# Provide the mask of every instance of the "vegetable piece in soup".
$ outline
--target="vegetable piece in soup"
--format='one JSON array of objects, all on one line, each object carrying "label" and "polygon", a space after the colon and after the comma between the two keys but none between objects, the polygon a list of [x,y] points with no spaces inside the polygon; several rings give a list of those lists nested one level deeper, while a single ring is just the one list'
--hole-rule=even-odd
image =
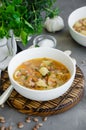
[{"label": "vegetable piece in soup", "polygon": [[32,59],[27,61],[23,63],[19,66],[18,67],[15,71],[13,75],[14,78],[16,82],[17,82],[21,85],[25,87],[37,90],[45,90],[54,88],[58,87],[62,85],[70,79],[70,73],[68,69],[61,63],[52,59],[48,58],[34,58],[36,59]]}]

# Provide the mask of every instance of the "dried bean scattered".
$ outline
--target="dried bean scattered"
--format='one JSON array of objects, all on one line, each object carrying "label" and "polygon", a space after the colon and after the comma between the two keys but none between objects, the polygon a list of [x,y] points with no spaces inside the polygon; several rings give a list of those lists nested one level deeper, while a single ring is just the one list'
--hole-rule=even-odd
[{"label": "dried bean scattered", "polygon": [[5,126],[1,126],[0,129],[1,130],[5,130]]},{"label": "dried bean scattered", "polygon": [[27,117],[25,121],[28,123],[32,122],[31,121],[31,118],[29,117]]},{"label": "dried bean scattered", "polygon": [[32,130],[36,130],[38,129],[34,127]]},{"label": "dried bean scattered", "polygon": [[47,121],[47,117],[44,117],[43,120],[44,122]]},{"label": "dried bean scattered", "polygon": [[4,117],[2,116],[0,116],[0,123],[5,123],[6,122]]},{"label": "dried bean scattered", "polygon": [[34,128],[39,129],[39,125],[37,123]]},{"label": "dried bean scattered", "polygon": [[33,118],[33,121],[38,122],[38,118]]},{"label": "dried bean scattered", "polygon": [[3,105],[2,103],[1,108],[4,108],[4,104]]},{"label": "dried bean scattered", "polygon": [[43,123],[38,123],[39,127],[42,127],[43,125]]},{"label": "dried bean scattered", "polygon": [[37,130],[44,125],[42,124],[44,123],[39,123],[35,125],[33,129],[34,130],[36,129]]},{"label": "dried bean scattered", "polygon": [[2,116],[0,116],[0,120],[6,119]]},{"label": "dried bean scattered", "polygon": [[24,126],[23,122],[18,122],[17,126],[19,127],[17,128],[23,128]]},{"label": "dried bean scattered", "polygon": [[12,126],[10,126],[9,125],[8,130],[12,130]]},{"label": "dried bean scattered", "polygon": [[[39,123],[39,119],[36,117],[34,118],[32,118],[33,121],[37,123],[32,129],[33,130],[37,130],[44,125],[42,124],[44,123]],[[8,127],[2,126],[1,125],[0,130],[12,130],[12,126],[6,126]],[[18,128],[23,128],[24,126],[24,122],[18,122],[17,124]],[[31,117],[29,115],[27,118],[26,116],[25,122],[30,123],[31,122]],[[0,123],[5,123],[5,118],[2,116],[0,116]],[[46,122],[44,121],[47,121],[47,117],[43,117],[42,120],[42,121]]]}]

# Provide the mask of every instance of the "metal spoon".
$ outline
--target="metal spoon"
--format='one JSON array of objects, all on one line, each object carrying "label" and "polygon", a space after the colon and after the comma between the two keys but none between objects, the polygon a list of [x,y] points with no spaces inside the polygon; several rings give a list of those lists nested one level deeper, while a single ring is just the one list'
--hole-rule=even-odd
[{"label": "metal spoon", "polygon": [[[13,86],[11,84],[8,89],[7,87],[7,89],[0,97],[0,105],[1,105],[7,100],[11,93],[13,89]],[[4,69],[5,71],[5,69],[8,65],[8,60],[4,60],[1,65],[0,68],[0,80],[1,78],[1,73]]]},{"label": "metal spoon", "polygon": [[1,106],[4,102],[5,104],[6,99],[7,100],[11,93],[13,89],[13,86],[11,84],[0,97],[0,104]]},{"label": "metal spoon", "polygon": [[[8,89],[7,87],[7,89],[0,97],[0,105],[1,105],[7,100],[11,93],[13,89],[13,86],[11,84]],[[3,68],[0,68],[0,80],[1,78],[1,73],[4,69],[4,65]]]}]

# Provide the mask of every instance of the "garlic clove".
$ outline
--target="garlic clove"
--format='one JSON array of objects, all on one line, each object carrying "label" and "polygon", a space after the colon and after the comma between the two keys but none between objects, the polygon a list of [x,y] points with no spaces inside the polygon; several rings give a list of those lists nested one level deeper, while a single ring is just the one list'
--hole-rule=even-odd
[{"label": "garlic clove", "polygon": [[56,17],[52,18],[47,17],[45,21],[44,26],[47,30],[47,31],[52,32],[54,32],[62,30],[64,27],[64,23],[63,19],[59,16],[54,16]]},{"label": "garlic clove", "polygon": [[44,27],[50,32],[52,32],[52,23],[50,18],[48,17],[47,16],[45,23],[44,22]]},{"label": "garlic clove", "polygon": [[58,23],[58,26],[56,26],[56,30],[58,31],[64,28],[64,23],[63,19],[59,16],[57,17],[55,17],[56,23]]}]

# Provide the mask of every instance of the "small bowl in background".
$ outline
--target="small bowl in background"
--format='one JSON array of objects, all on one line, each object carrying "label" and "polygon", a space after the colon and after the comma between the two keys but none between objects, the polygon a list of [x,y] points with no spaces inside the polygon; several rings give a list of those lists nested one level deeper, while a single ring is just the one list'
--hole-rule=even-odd
[{"label": "small bowl in background", "polygon": [[35,37],[33,41],[33,45],[36,47],[48,47],[55,48],[56,47],[56,43],[57,43],[55,38],[54,37],[50,35],[42,34],[43,35],[39,35]]},{"label": "small bowl in background", "polygon": [[86,36],[74,30],[73,26],[75,23],[76,22],[81,19],[84,18],[86,18],[86,6],[82,7],[81,7],[75,10],[69,15],[68,19],[68,23],[69,31],[73,39],[78,43],[83,46],[86,46]]}]

